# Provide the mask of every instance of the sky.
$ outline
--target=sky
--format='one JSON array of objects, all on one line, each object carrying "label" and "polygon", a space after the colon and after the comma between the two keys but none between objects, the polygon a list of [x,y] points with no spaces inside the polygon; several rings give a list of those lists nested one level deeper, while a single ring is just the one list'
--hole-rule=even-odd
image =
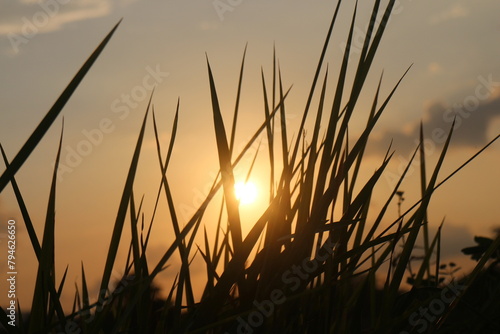
[{"label": "sky", "polygon": [[[271,81],[273,46],[275,48],[286,87],[293,84],[286,121],[292,130],[297,128],[336,1],[194,0],[188,1],[100,0],[24,0],[3,2],[0,15],[0,141],[11,160],[82,64],[110,29],[123,17],[122,23],[57,120],[16,176],[41,240],[53,167],[64,116],[64,138],[57,192],[56,260],[59,276],[69,264],[68,280],[72,283],[80,280],[80,262],[85,263],[90,287],[97,289],[117,209],[140,126],[152,89],[160,136],[166,149],[178,99],[180,103],[179,128],[169,173],[183,223],[200,202],[217,173],[217,154],[212,124],[206,57],[211,61],[226,123],[230,122],[243,50],[248,44],[240,118],[235,147],[240,148],[263,119],[260,71]],[[408,66],[412,67],[374,131],[366,159],[369,172],[376,168],[392,140],[396,152],[373,205],[380,205],[415,148],[421,121],[426,135],[427,161],[431,167],[438,157],[444,138],[456,115],[456,129],[440,180],[450,173],[500,132],[500,3],[495,0],[398,0],[359,106],[369,108],[379,77],[383,71],[382,95],[387,95]],[[470,265],[458,250],[472,244],[473,235],[490,236],[494,227],[500,225],[499,188],[500,144],[494,144],[477,159],[436,192],[429,214],[432,229],[445,219],[445,257]],[[8,218],[18,221],[19,284],[23,288],[22,299],[27,306],[34,281],[36,261],[10,186],[0,194],[0,237],[5,230]],[[139,170],[136,194],[145,196],[144,212],[151,212],[159,181],[159,173],[153,132],[149,124]],[[335,29],[327,55],[332,81],[337,73],[354,4],[345,2],[341,7],[339,26]],[[353,59],[358,56],[372,2],[362,2],[354,32]],[[158,226],[150,248],[153,263],[171,241],[172,229],[167,226]],[[404,184],[405,198],[403,208],[410,206],[419,196],[418,170],[413,169]],[[262,196],[253,207],[243,208],[243,215],[249,222],[267,200]],[[364,125],[363,120],[353,124],[353,134]],[[265,175],[265,168],[258,167],[256,175]],[[263,190],[265,186],[258,178],[254,180]],[[71,299],[73,290],[69,287],[66,299]],[[118,269],[113,278],[118,279],[121,274]],[[244,178],[243,168],[237,177]]]}]

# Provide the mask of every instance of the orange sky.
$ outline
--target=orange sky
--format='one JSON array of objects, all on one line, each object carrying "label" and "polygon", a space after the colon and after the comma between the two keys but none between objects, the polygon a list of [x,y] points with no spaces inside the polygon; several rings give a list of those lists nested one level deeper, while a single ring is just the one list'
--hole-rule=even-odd
[{"label": "orange sky", "polygon": [[[294,85],[289,99],[287,123],[292,130],[297,128],[317,61],[334,7],[334,3],[317,1],[241,1],[227,10],[221,10],[215,1],[188,3],[179,0],[162,3],[147,1],[74,1],[70,4],[47,7],[26,0],[7,4],[0,14],[0,98],[2,102],[0,117],[0,141],[11,159],[89,54],[119,18],[125,17],[120,28],[63,111],[65,126],[61,173],[58,185],[56,235],[56,259],[59,279],[65,267],[69,265],[68,283],[65,298],[72,299],[74,282],[80,282],[80,261],[87,267],[89,285],[97,289],[120,197],[149,94],[156,84],[154,103],[162,139],[166,150],[177,99],[181,97],[178,135],[169,173],[183,222],[205,193],[217,171],[217,159],[205,58],[205,51],[210,59],[227,124],[234,104],[239,67],[244,47],[248,41],[247,60],[236,148],[240,148],[263,119],[260,73],[261,67],[270,81],[274,43],[286,86]],[[498,43],[500,3],[493,0],[443,2],[399,0],[369,80],[366,93],[359,103],[360,109],[369,107],[380,73],[384,71],[382,94],[386,95],[407,67],[414,64],[376,129],[367,158],[366,176],[376,168],[391,139],[397,152],[387,172],[396,176],[414,148],[420,121],[424,122],[429,143],[428,163],[431,167],[438,158],[440,130],[448,131],[451,115],[458,114],[461,123],[441,175],[446,176],[500,131],[500,48]],[[500,225],[499,188],[500,145],[496,144],[436,193],[430,212],[431,223],[436,225],[446,216],[445,234],[449,256],[455,256],[461,247],[470,246],[474,234],[490,235],[492,227]],[[60,117],[16,176],[41,239],[51,177],[61,125]],[[9,185],[0,195],[0,234],[4,230],[7,219],[15,218],[20,226],[18,256],[21,305],[29,305],[35,273],[35,258]],[[153,132],[149,123],[138,175],[136,197],[145,194],[144,213],[151,212],[160,178]],[[346,4],[327,56],[333,88],[352,7]],[[150,257],[153,263],[158,259],[165,244],[171,244],[172,227],[156,222]],[[261,148],[254,181],[265,191],[267,184],[267,150]],[[407,207],[420,196],[417,170],[404,185]],[[364,32],[369,8],[361,5],[354,44]],[[262,197],[255,206],[242,209],[242,216],[249,221],[264,205]],[[389,176],[380,183],[380,200],[374,199],[375,210],[390,189],[391,181]],[[247,159],[238,178],[243,178],[251,161]],[[366,121],[362,118],[352,128],[353,135]],[[159,218],[167,216],[166,208],[161,208]],[[3,261],[0,265],[0,276],[5,268]],[[168,268],[165,277],[176,271]]]}]

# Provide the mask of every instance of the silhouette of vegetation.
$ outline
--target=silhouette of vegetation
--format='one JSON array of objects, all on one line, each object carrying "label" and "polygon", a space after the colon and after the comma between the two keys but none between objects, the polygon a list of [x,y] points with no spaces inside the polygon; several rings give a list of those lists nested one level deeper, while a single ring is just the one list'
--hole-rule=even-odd
[{"label": "silhouette of vegetation", "polygon": [[[325,57],[339,15],[344,15],[340,0],[335,9],[311,84],[298,129],[289,129],[285,121],[290,91],[282,80],[281,69],[274,54],[271,80],[262,72],[263,120],[243,149],[237,153],[234,144],[242,86],[246,49],[242,59],[232,126],[229,132],[220,105],[216,79],[207,56],[208,81],[220,172],[206,198],[185,225],[181,226],[170,182],[173,176],[167,171],[175,141],[180,113],[180,103],[176,105],[170,140],[166,144],[160,138],[151,97],[142,122],[121,198],[102,275],[98,296],[89,295],[84,265],[71,312],[62,308],[60,297],[66,285],[66,275],[56,281],[54,247],[56,180],[63,137],[62,133],[53,175],[42,242],[31,232],[30,239],[39,264],[29,319],[21,320],[18,327],[9,326],[6,310],[0,310],[0,323],[11,332],[44,333],[395,333],[479,333],[498,332],[499,319],[498,274],[485,264],[498,250],[500,239],[475,238],[479,245],[465,251],[479,261],[474,270],[464,278],[456,279],[454,265],[440,263],[441,226],[433,237],[429,232],[427,210],[434,192],[494,142],[498,136],[451,174],[438,181],[441,168],[451,142],[454,122],[432,170],[426,165],[423,129],[413,155],[388,196],[378,199],[383,207],[374,213],[372,197],[393,155],[389,146],[377,169],[364,182],[360,181],[370,135],[409,69],[391,87],[388,95],[382,96],[383,80],[381,76],[367,113],[357,103],[365,92],[366,82],[396,0],[389,0],[385,6],[375,0],[364,42],[359,55],[352,54],[353,32],[358,21],[357,8],[353,12],[343,58],[338,60],[339,76],[331,80]],[[152,212],[149,226],[145,222],[142,201],[136,201],[133,189],[144,138],[151,118],[157,148],[159,192],[155,204],[167,206],[175,237],[156,264],[147,259],[151,228],[156,222]],[[246,235],[242,234],[239,205],[234,192],[234,170],[265,131],[267,138],[270,189],[268,206]],[[16,173],[37,145],[117,27],[115,27],[85,64],[10,165],[4,153],[6,169],[0,178],[0,188],[12,185],[28,231],[34,231],[22,194],[15,180]],[[401,186],[410,167],[417,159],[420,172],[420,199],[402,213],[403,192]],[[181,261],[180,268],[165,300],[159,300],[155,279],[177,254]],[[194,296],[191,261],[195,255],[201,256],[206,266],[206,282],[201,296]],[[125,242],[129,245],[129,254],[123,277],[114,287],[110,284],[119,245]],[[367,123],[358,136],[349,133],[349,126],[357,118]],[[213,241],[199,227],[218,224]],[[208,205],[220,207],[219,218],[206,215]],[[121,233],[126,224],[131,230],[131,240],[124,240]],[[393,221],[387,213],[397,203],[398,217]],[[406,278],[413,288],[408,292],[401,292]],[[417,239],[422,236],[424,245],[417,250]],[[314,126],[304,134],[311,118]],[[223,193],[222,203],[215,194]],[[194,248],[196,238],[203,241]],[[23,314],[18,304],[17,315]]]}]

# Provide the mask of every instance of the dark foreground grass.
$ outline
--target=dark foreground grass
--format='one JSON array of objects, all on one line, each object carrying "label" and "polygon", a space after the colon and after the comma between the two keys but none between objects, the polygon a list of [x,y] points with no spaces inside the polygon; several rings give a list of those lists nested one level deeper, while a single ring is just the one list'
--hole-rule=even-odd
[{"label": "dark foreground grass", "polygon": [[[499,333],[499,298],[483,300],[484,287],[492,287],[484,296],[498,296],[498,276],[494,265],[486,265],[500,244],[500,239],[492,240],[484,250],[474,271],[463,279],[443,281],[439,257],[441,229],[433,236],[428,231],[427,210],[435,190],[471,161],[477,154],[440,182],[439,173],[452,139],[453,123],[435,166],[427,173],[425,145],[418,145],[404,172],[378,212],[370,206],[371,198],[393,154],[390,147],[374,173],[362,184],[359,176],[370,135],[407,72],[395,83],[387,96],[380,96],[381,77],[369,111],[363,131],[355,138],[349,134],[349,123],[361,113],[357,105],[395,2],[391,0],[384,6],[376,0],[359,58],[351,56],[350,51],[357,15],[354,11],[343,58],[338,63],[340,70],[333,86],[329,84],[325,58],[331,35],[341,11],[341,0],[337,4],[316,69],[298,129],[289,129],[284,121],[290,88],[284,87],[279,66],[274,58],[271,89],[267,88],[264,73],[262,79],[264,98],[263,121],[241,152],[235,152],[234,143],[244,69],[244,56],[242,61],[232,125],[229,132],[220,108],[216,80],[207,57],[208,77],[220,173],[206,199],[183,227],[179,221],[167,171],[175,141],[180,108],[178,103],[169,143],[160,141],[151,98],[144,116],[117,213],[98,296],[89,296],[84,266],[72,310],[63,310],[60,299],[66,280],[55,280],[54,245],[56,181],[63,133],[54,170],[42,242],[37,238],[15,176],[56,118],[117,27],[113,29],[84,65],[11,163],[1,149],[7,167],[0,179],[0,189],[12,185],[39,264],[33,300],[28,316],[19,320],[16,327],[9,326],[8,310],[0,310],[0,323],[12,333],[422,333]],[[156,205],[167,205],[175,236],[158,263],[149,263],[146,256],[152,224],[144,228],[142,202],[135,199],[133,189],[144,137],[151,118],[157,146],[160,182]],[[234,192],[234,170],[259,138],[266,135],[271,173],[269,205],[246,236],[242,233],[238,200]],[[382,231],[381,223],[387,220],[388,209],[402,196],[400,186],[415,157],[420,157],[421,198]],[[180,256],[181,266],[166,300],[159,300],[154,280],[175,256]],[[194,296],[190,264],[196,251],[206,264],[206,283],[201,296]],[[131,245],[123,279],[111,290],[111,276],[120,242]],[[412,291],[401,293],[417,240],[421,236],[424,244],[422,261],[413,266]],[[218,222],[215,238],[211,241],[202,228],[205,222],[214,219]],[[220,217],[210,217],[205,214],[208,205],[221,205]],[[310,119],[314,122],[307,141],[302,136]],[[131,240],[123,240],[123,228],[132,228]],[[215,203],[217,192],[223,192],[223,203]],[[197,235],[204,240],[202,246],[194,246]],[[313,98],[318,100],[317,108],[312,109]],[[376,283],[381,275],[384,279],[381,286]],[[18,306],[17,316],[25,314]],[[327,95],[334,101],[327,106]],[[421,130],[420,143],[425,141]]]}]

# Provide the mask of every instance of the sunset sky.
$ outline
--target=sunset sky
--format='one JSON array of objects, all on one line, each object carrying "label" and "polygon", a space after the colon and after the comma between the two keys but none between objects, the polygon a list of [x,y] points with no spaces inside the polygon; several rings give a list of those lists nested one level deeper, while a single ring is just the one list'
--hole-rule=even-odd
[{"label": "sunset sky", "polygon": [[[64,115],[64,139],[57,193],[56,258],[59,280],[65,267],[69,265],[67,296],[72,299],[75,282],[81,282],[80,265],[82,260],[88,272],[87,281],[94,290],[98,287],[121,194],[141,124],[152,89],[156,85],[153,100],[165,155],[178,96],[180,100],[179,130],[168,173],[183,223],[201,201],[218,170],[206,64],[207,54],[213,70],[227,129],[231,123],[241,58],[248,42],[240,120],[235,145],[239,149],[264,119],[260,72],[262,67],[270,88],[274,44],[286,88],[293,84],[287,106],[287,122],[294,139],[336,2],[332,1],[198,0],[187,1],[101,0],[23,0],[3,2],[0,12],[0,141],[11,160],[79,68],[120,17],[124,21],[43,140],[16,176],[41,241],[54,162]],[[457,128],[440,180],[446,176],[500,132],[500,2],[496,0],[398,0],[358,108],[369,108],[380,74],[384,74],[381,94],[385,97],[408,67],[413,65],[374,131],[366,161],[369,174],[379,165],[391,140],[396,151],[386,177],[379,184],[380,196],[391,190],[393,176],[398,175],[416,146],[419,124],[423,122],[427,139],[429,172],[439,156],[443,134],[449,131],[453,117],[457,115]],[[428,216],[434,229],[444,219],[445,257],[467,261],[458,251],[472,244],[474,235],[491,236],[493,227],[500,226],[500,144],[496,143],[452,180],[437,191]],[[29,305],[36,272],[36,261],[10,185],[0,195],[0,236],[5,232],[7,219],[14,218],[18,223],[18,249],[19,283],[24,289],[21,305]],[[146,220],[150,219],[160,178],[153,129],[149,121],[135,192],[137,201],[144,194]],[[330,103],[353,9],[353,1],[341,6],[340,18],[326,56],[330,71]],[[155,222],[150,259],[156,262],[172,240],[172,229],[167,222]],[[362,1],[354,34],[353,60],[357,60],[372,5]],[[402,188],[406,198],[402,208],[409,207],[419,196],[419,173],[415,169]],[[267,183],[267,153],[263,148],[253,181],[265,195]],[[255,203],[241,210],[248,224],[262,210],[267,199],[263,194]],[[361,116],[352,126],[353,135],[366,123]],[[126,249],[122,247],[117,267],[122,267]],[[372,201],[375,208],[383,204],[385,197]],[[129,229],[125,229],[123,245],[128,246]],[[244,179],[248,162],[236,178]],[[158,214],[165,220],[167,213],[164,207]],[[6,272],[3,260],[0,264],[0,275]]]}]

